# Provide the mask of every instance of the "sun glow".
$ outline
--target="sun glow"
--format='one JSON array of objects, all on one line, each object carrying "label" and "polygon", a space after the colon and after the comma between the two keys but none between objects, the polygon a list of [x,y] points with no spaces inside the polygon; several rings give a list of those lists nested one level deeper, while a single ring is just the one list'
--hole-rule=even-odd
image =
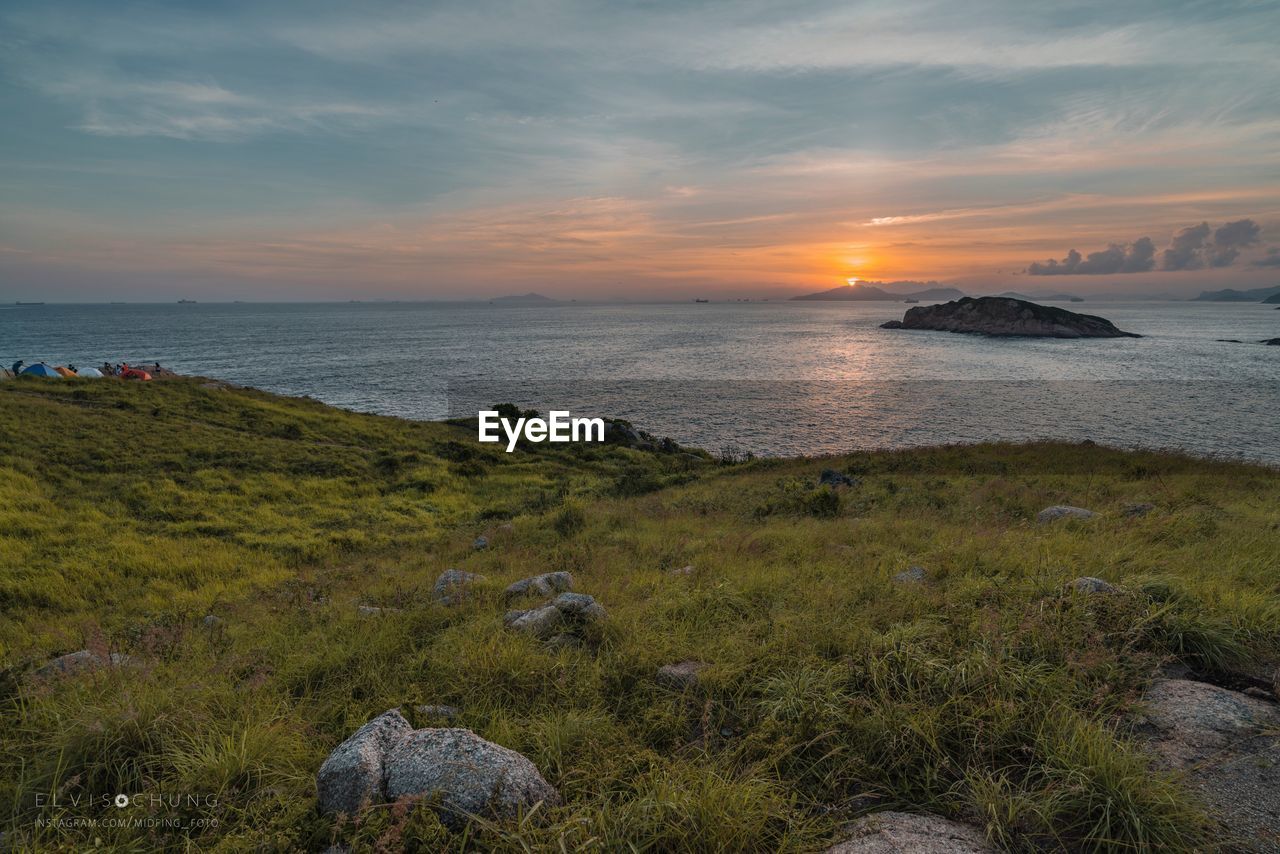
[{"label": "sun glow", "polygon": [[851,287],[856,286],[860,280],[858,277],[850,277],[846,279],[847,285]]}]

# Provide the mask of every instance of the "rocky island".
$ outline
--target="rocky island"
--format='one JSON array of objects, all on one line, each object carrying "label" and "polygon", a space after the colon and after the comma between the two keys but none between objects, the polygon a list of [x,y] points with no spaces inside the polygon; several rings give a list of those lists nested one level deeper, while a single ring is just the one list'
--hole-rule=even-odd
[{"label": "rocky island", "polygon": [[880,328],[930,330],[998,336],[1048,337],[1059,338],[1091,338],[1142,337],[1136,334],[1121,330],[1105,318],[1081,314],[1057,307],[1045,306],[1019,299],[1000,297],[964,298],[939,305],[913,307],[905,313],[903,320],[884,323]]}]

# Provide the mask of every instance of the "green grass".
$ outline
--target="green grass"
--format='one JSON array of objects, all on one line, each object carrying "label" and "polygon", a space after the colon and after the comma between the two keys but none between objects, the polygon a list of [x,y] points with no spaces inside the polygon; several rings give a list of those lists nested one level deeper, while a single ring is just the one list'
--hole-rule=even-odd
[{"label": "green grass", "polygon": [[[15,381],[0,383],[0,696],[0,801],[11,838],[32,849],[318,850],[337,840],[359,849],[820,851],[850,818],[879,806],[931,811],[976,824],[1006,850],[1208,850],[1221,836],[1177,781],[1153,771],[1127,731],[1141,691],[1160,664],[1179,659],[1207,671],[1262,670],[1280,658],[1280,477],[1266,468],[1080,445],[983,446],[732,464],[613,448],[525,448],[513,454],[475,443],[471,428],[343,413],[314,402],[182,381],[147,383]],[[414,705],[459,705],[462,726],[531,757],[566,802],[507,824],[478,821],[463,835],[448,834],[429,811],[383,806],[340,825],[314,812],[314,773],[330,749],[371,716],[399,705],[416,725]],[[552,651],[503,630],[501,588],[529,574],[565,568],[611,615],[589,648]],[[85,647],[129,653],[137,666],[43,681],[29,671],[53,655]],[[465,606],[444,610],[428,600],[436,575],[451,565],[488,576]],[[214,795],[217,801],[158,808],[73,805],[70,799],[115,792]],[[113,818],[123,813],[203,823],[202,827],[50,827],[42,819]],[[690,657],[709,663],[697,688],[680,694],[655,683],[658,666]],[[1033,515],[1054,502],[1091,507],[1101,519],[1037,527]],[[1116,597],[1063,595],[1064,581],[1093,574],[1123,587]],[[858,476],[862,483],[838,494],[812,486],[827,466]],[[889,578],[913,563],[929,569],[926,585],[897,585]],[[1153,514],[1126,519],[1125,504],[1153,501]],[[362,618],[358,603],[401,609]],[[208,612],[225,620],[212,630],[200,624]]]}]

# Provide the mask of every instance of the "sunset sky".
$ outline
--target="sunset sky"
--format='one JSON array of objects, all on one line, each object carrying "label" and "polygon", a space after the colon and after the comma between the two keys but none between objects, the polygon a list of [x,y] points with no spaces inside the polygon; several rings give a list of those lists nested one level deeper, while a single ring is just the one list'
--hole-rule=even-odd
[{"label": "sunset sky", "polygon": [[1185,293],[1280,283],[1280,5],[1275,2],[810,2],[468,2],[423,4],[6,2],[0,8],[0,299],[303,299],[484,297],[534,290],[557,297],[650,298],[804,293],[862,279],[937,279],[976,289]]}]

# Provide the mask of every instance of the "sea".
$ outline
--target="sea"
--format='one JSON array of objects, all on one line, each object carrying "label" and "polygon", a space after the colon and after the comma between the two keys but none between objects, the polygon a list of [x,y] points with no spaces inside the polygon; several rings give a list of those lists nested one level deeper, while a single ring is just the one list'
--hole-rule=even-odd
[{"label": "sea", "polygon": [[0,306],[0,358],[82,366],[128,361],[319,400],[351,410],[422,420],[466,416],[500,402],[591,417],[625,418],[643,430],[724,455],[790,456],[999,440],[1086,439],[1113,446],[1176,449],[1199,455],[1280,464],[1280,348],[1256,342],[1280,336],[1280,310],[1256,303],[1162,302],[1091,302],[1063,307],[1103,316],[1142,338],[1079,340],[1000,338],[878,328],[883,321],[901,318],[907,306],[891,302],[754,301],[668,304],[355,302],[343,303],[46,304]]}]

